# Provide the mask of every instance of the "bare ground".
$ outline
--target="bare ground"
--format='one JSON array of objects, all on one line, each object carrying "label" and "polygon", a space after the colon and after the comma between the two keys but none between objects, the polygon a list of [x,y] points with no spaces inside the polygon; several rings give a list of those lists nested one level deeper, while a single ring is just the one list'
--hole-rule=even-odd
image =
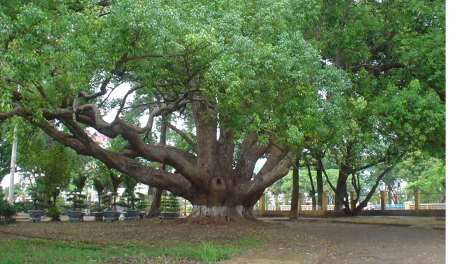
[{"label": "bare ground", "polygon": [[[290,264],[305,263],[331,264],[336,263],[407,263],[411,264],[430,263],[445,263],[445,218],[425,217],[356,217],[352,218],[337,218],[319,219],[305,218],[292,221],[284,219],[264,219],[260,222],[246,225],[230,225],[222,226],[187,224],[171,221],[160,222],[153,219],[130,222],[121,221],[112,223],[92,222],[77,223],[59,222],[30,223],[22,222],[0,227],[0,233],[49,239],[53,238],[70,241],[78,239],[87,243],[102,244],[123,244],[127,243],[152,245],[161,248],[170,247],[182,243],[194,244],[204,240],[223,245],[235,239],[251,238],[266,242],[264,246],[248,251],[222,263],[228,264],[243,263],[286,263]],[[148,263],[167,263],[150,259]]]}]

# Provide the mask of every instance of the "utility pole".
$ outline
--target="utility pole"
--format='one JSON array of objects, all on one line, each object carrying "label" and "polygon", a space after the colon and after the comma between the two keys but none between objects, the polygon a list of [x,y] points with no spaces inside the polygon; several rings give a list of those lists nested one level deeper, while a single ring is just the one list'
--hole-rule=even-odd
[{"label": "utility pole", "polygon": [[17,125],[15,125],[14,130],[12,148],[11,158],[10,169],[10,178],[9,193],[8,200],[10,204],[14,204],[14,184],[15,172],[16,162],[17,142]]}]

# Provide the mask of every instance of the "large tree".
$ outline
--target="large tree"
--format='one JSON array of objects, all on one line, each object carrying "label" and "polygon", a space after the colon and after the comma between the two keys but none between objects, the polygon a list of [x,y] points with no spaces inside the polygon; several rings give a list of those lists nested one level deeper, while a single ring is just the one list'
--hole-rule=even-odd
[{"label": "large tree", "polygon": [[[347,72],[353,87],[342,94],[341,110],[331,124],[338,129],[323,134],[318,141],[308,145],[311,155],[320,162],[326,156],[335,158],[339,169],[336,186],[330,186],[336,192],[335,209],[339,210],[344,206],[347,214],[356,214],[365,206],[382,178],[407,155],[419,149],[441,157],[445,152],[445,0],[429,1],[418,0],[406,1],[352,1],[332,0],[320,2],[319,7],[321,11],[319,16],[309,16],[304,19],[311,19],[311,24],[303,23],[304,36],[318,47],[324,60]],[[377,180],[364,200],[357,207],[349,208],[347,182],[350,178],[357,198],[361,193],[360,178],[361,172],[369,169],[380,170]]]},{"label": "large tree", "polygon": [[[291,153],[299,150],[305,124],[317,122],[316,114],[324,93],[330,89],[341,90],[347,87],[346,77],[332,67],[322,67],[320,57],[311,44],[305,41],[296,23],[298,15],[289,1],[180,1],[124,0],[120,1],[15,1],[0,6],[1,104],[0,121],[18,115],[41,129],[57,141],[84,155],[95,157],[108,166],[151,186],[167,190],[190,201],[194,206],[190,219],[216,221],[254,219],[252,208],[267,187],[285,175],[292,163]],[[194,131],[184,131],[173,124],[168,124],[186,143],[187,149],[149,143],[146,139],[160,122],[163,114],[194,121]],[[95,143],[84,130],[90,127],[109,138],[123,141],[122,148],[106,149]],[[141,126],[137,119],[126,118],[126,112],[138,106],[145,121]],[[267,159],[258,174],[252,175],[255,164],[262,157]],[[171,167],[170,171],[151,167],[147,162],[159,162]]]}]

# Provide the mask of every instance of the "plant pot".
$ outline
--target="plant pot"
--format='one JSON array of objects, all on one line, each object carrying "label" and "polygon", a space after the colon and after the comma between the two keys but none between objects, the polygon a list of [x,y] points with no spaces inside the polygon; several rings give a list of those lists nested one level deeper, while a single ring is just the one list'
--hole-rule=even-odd
[{"label": "plant pot", "polygon": [[30,217],[30,222],[41,222],[41,216],[45,215],[43,210],[28,210],[28,213]]},{"label": "plant pot", "polygon": [[104,220],[105,222],[109,222],[118,221],[119,219],[120,213],[116,211],[104,211],[103,214]]},{"label": "plant pot", "polygon": [[175,219],[179,218],[179,212],[162,212],[161,215],[162,215],[162,219]]},{"label": "plant pot", "polygon": [[103,221],[103,212],[94,212],[92,213],[94,217],[94,221]]},{"label": "plant pot", "polygon": [[127,220],[131,221],[135,221],[139,219],[140,211],[136,210],[129,210],[123,213],[124,215],[124,219]]},{"label": "plant pot", "polygon": [[68,222],[76,222],[76,223],[80,222],[81,219],[83,222],[82,213],[81,211],[69,211],[67,214],[69,218]]}]

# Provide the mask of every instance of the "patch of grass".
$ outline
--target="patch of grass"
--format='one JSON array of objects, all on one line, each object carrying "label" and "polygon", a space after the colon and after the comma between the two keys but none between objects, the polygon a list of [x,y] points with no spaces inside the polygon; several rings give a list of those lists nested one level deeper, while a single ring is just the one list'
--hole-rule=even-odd
[{"label": "patch of grass", "polygon": [[2,256],[0,263],[88,263],[94,261],[101,263],[105,260],[111,257],[125,257],[139,253],[138,250],[130,248],[123,248],[110,245],[99,245],[87,244],[79,242],[67,242],[55,240],[37,239],[29,239],[21,237],[16,237],[8,235],[2,235],[0,238],[0,255]]},{"label": "patch of grass", "polygon": [[234,255],[243,252],[240,248],[233,247],[232,245],[228,245],[223,247],[204,241],[199,245],[195,247],[186,245],[179,247],[165,250],[165,254],[184,257],[186,258],[198,260],[205,262],[213,262],[222,260],[227,259]]},{"label": "patch of grass", "polygon": [[148,246],[129,244],[119,246],[107,244],[101,245],[89,244],[81,242],[68,242],[56,240],[42,239],[32,239],[10,235],[2,235],[0,238],[0,263],[88,263],[92,262],[101,263],[111,260],[119,262],[130,258],[134,261],[165,258],[166,256],[179,258],[190,259],[205,262],[212,262],[224,260],[244,251],[252,249],[264,242],[264,239],[247,239],[238,241],[222,246],[204,240],[198,245],[190,245],[183,243],[182,245],[167,249],[160,249],[152,246]]},{"label": "patch of grass", "polygon": [[267,239],[263,237],[258,237],[257,239],[253,238],[240,240],[241,241],[234,241],[230,243],[223,246],[217,245],[214,243],[203,240],[202,243],[196,246],[189,246],[185,243],[183,246],[165,250],[163,254],[168,255],[178,256],[190,259],[193,259],[205,262],[213,262],[220,261],[231,258],[235,255],[243,252],[248,250],[252,250],[262,244],[266,243]]}]

